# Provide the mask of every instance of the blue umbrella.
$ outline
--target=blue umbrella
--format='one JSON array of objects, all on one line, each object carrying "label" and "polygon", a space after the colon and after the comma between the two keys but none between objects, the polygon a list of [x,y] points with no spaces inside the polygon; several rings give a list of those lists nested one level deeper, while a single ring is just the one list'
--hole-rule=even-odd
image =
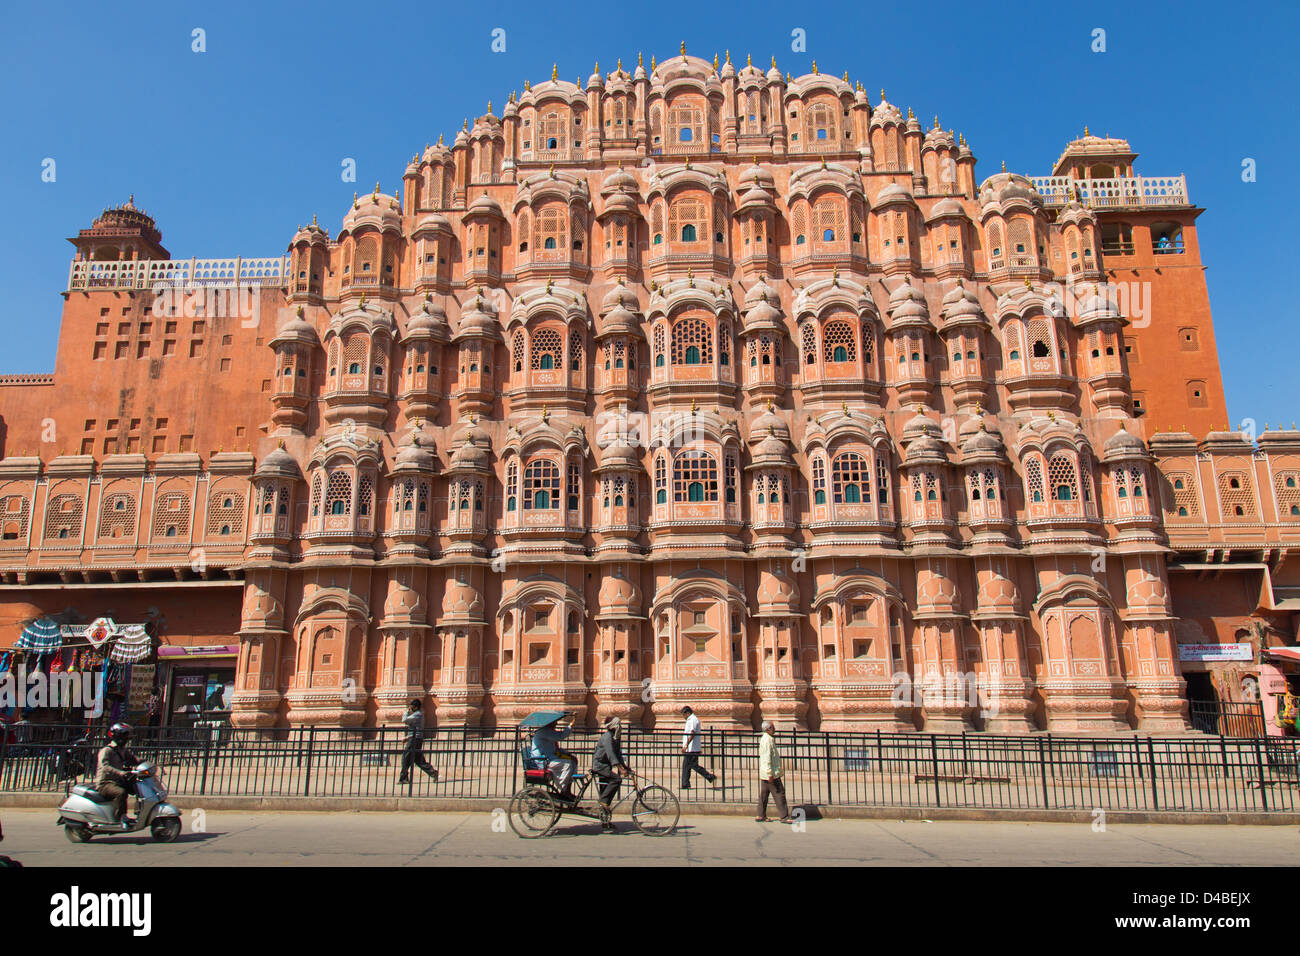
[{"label": "blue umbrella", "polygon": [[553,711],[535,711],[526,716],[519,726],[522,728],[537,728],[546,726],[559,720],[566,716],[565,712]]},{"label": "blue umbrella", "polygon": [[42,653],[51,653],[62,647],[62,636],[59,626],[47,616],[35,620],[25,626],[15,646],[18,649]]}]

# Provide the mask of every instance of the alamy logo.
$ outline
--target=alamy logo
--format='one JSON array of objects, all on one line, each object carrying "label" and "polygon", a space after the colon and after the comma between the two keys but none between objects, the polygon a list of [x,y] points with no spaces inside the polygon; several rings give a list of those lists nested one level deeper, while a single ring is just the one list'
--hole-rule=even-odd
[{"label": "alamy logo", "polygon": [[21,710],[28,708],[84,708],[86,717],[97,717],[103,714],[103,674],[99,672],[54,672],[48,675],[42,671],[27,672],[26,665],[22,663],[16,671],[0,674],[0,709],[14,708]]},{"label": "alamy logo", "polygon": [[56,893],[51,898],[50,926],[57,928],[93,928],[128,927],[136,937],[149,936],[151,929],[152,894],[148,893],[83,893],[74,884],[68,893]]}]

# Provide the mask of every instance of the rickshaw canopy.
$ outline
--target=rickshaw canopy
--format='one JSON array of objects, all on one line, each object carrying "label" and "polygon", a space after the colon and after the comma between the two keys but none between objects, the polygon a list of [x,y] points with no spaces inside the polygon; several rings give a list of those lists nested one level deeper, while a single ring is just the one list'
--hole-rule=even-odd
[{"label": "rickshaw canopy", "polygon": [[555,711],[535,711],[526,716],[520,724],[520,728],[534,729],[546,726],[559,720],[566,716],[565,712]]}]

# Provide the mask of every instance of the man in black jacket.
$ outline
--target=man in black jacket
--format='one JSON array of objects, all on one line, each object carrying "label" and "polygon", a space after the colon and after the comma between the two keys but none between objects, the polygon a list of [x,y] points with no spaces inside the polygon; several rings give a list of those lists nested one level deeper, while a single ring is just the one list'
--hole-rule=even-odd
[{"label": "man in black jacket", "polygon": [[98,753],[98,768],[93,788],[104,798],[112,801],[116,821],[130,825],[133,821],[125,816],[129,795],[135,792],[133,769],[140,762],[138,757],[127,748],[132,735],[130,726],[120,722],[112,725],[109,731],[109,743]]},{"label": "man in black jacket", "polygon": [[438,771],[429,764],[423,754],[424,719],[421,700],[412,699],[402,719],[406,729],[406,738],[398,784],[411,784],[412,766],[417,766],[427,775],[436,781],[438,777]]},{"label": "man in black jacket", "polygon": [[611,802],[621,787],[621,776],[630,772],[621,750],[619,737],[621,730],[621,721],[616,715],[606,719],[603,733],[598,742],[593,757],[593,770],[601,784],[599,795],[601,810],[602,833],[615,831],[611,817]]}]

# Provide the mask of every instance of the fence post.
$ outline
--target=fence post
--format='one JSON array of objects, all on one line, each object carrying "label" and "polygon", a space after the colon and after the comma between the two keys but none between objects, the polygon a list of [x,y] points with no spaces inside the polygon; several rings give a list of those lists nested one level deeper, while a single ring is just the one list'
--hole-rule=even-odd
[{"label": "fence post", "polygon": [[1258,774],[1258,782],[1262,805],[1265,812],[1269,811],[1267,792],[1264,779],[1265,771],[1263,760],[1262,750],[1259,737],[1255,737],[1253,741],[1256,755]]},{"label": "fence post", "polygon": [[1040,736],[1037,740],[1038,753],[1040,769],[1040,776],[1043,804],[1043,809],[1050,809],[1049,789],[1047,775],[1047,767],[1044,749],[1044,739]]},{"label": "fence post", "polygon": [[205,735],[205,743],[203,757],[201,777],[199,792],[201,796],[206,794],[206,783],[208,776],[209,764],[212,739],[212,734],[210,732]]},{"label": "fence post", "polygon": [[1151,775],[1151,785],[1152,807],[1153,811],[1159,809],[1156,763],[1155,762],[1153,742],[1151,737],[1148,737],[1148,756]]},{"label": "fence post", "polygon": [[831,746],[831,738],[827,732],[821,732],[822,742],[822,756],[825,764],[826,782],[826,804],[830,805],[834,804]]},{"label": "fence post", "polygon": [[310,793],[311,783],[312,761],[315,725],[311,725],[307,728],[308,732],[308,737],[306,751],[306,764],[303,788],[303,795],[307,797]]},{"label": "fence post", "polygon": [[941,800],[939,782],[939,766],[937,750],[936,734],[929,734],[930,740],[933,771],[934,796],[936,808],[941,806]]}]

